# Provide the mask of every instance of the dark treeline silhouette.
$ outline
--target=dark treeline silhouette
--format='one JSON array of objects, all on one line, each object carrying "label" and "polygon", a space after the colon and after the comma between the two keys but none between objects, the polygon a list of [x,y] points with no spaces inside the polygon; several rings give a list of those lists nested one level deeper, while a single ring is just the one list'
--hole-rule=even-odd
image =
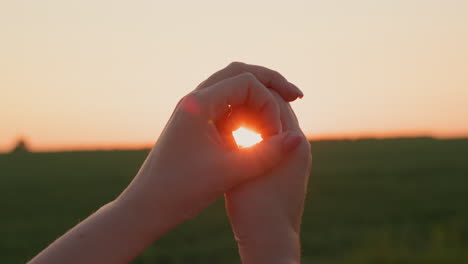
[{"label": "dark treeline silhouette", "polygon": [[15,146],[11,151],[11,153],[24,153],[29,152],[29,148],[28,147],[25,139],[21,138],[19,138]]}]

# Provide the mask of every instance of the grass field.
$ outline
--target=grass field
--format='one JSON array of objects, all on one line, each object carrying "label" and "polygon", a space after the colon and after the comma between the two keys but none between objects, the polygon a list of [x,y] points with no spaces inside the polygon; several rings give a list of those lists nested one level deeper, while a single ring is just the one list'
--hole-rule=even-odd
[{"label": "grass field", "polygon": [[[452,140],[419,139],[360,140],[354,141],[322,141],[312,142],[313,166],[302,227],[303,263],[468,263],[468,139]],[[79,152],[57,153],[20,153],[0,155],[0,263],[24,263],[60,235],[117,195],[130,181],[137,171],[148,151],[136,151]],[[223,206],[223,201],[219,200],[197,217],[173,230],[143,253],[134,263],[239,263],[237,250]]]}]

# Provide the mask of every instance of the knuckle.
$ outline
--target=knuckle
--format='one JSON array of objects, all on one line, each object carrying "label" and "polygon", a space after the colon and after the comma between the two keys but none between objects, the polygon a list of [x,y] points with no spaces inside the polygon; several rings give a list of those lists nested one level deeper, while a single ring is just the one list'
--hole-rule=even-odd
[{"label": "knuckle", "polygon": [[283,79],[283,77],[279,72],[275,70],[271,70],[271,72],[273,76],[273,78],[282,79]]},{"label": "knuckle", "polygon": [[286,80],[282,74],[275,70],[273,70],[269,69],[270,73],[269,73],[271,77],[271,81],[269,81],[273,84],[277,83],[281,83],[285,81],[287,81]]},{"label": "knuckle", "polygon": [[245,66],[245,63],[237,61],[234,61],[232,62],[226,67],[229,68],[233,69],[237,71],[241,71]]},{"label": "knuckle", "polygon": [[244,72],[239,75],[239,76],[245,80],[249,82],[256,82],[257,80],[255,76],[250,72]]},{"label": "knuckle", "polygon": [[201,110],[201,106],[204,105],[199,102],[203,101],[201,99],[201,91],[197,90],[194,90],[186,95],[186,96],[182,97],[177,104],[176,109],[181,110],[186,113],[195,114],[199,114]]}]

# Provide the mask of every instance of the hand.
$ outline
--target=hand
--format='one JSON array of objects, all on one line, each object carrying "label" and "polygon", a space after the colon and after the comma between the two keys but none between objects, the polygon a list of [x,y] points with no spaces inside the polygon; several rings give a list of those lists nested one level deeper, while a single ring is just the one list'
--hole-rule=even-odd
[{"label": "hand", "polygon": [[[296,99],[292,96],[296,93],[302,98],[303,95],[296,86],[293,90],[282,83],[286,83],[285,78],[278,73],[262,67],[243,64],[236,64],[233,69],[227,68],[215,74],[196,89],[203,89],[207,85],[231,76],[241,71],[250,71],[261,79],[265,76],[274,76],[275,82],[265,82],[274,96],[280,108],[280,116],[283,131],[298,135],[302,138],[300,146],[283,161],[266,175],[235,187],[226,193],[226,206],[238,245],[243,263],[298,263],[300,259],[300,247],[299,234],[307,183],[310,171],[311,161],[310,145],[300,129],[297,119],[289,105],[284,100]],[[223,139],[232,149],[236,148],[231,132],[239,119],[256,119],[252,115],[246,114],[235,108],[224,124],[219,125]]]},{"label": "hand", "polygon": [[[249,71],[244,72],[239,68],[245,64],[235,63],[212,76],[180,101],[168,123],[135,179],[117,200],[121,204],[125,204],[134,210],[137,215],[150,221],[149,231],[153,230],[156,237],[183,221],[194,216],[229,189],[245,181],[262,175],[286,157],[289,152],[297,146],[298,135],[281,132],[280,110],[277,101],[265,86],[275,84],[276,90],[291,101],[302,94],[280,75],[257,66],[246,66]],[[253,148],[232,150],[226,145],[216,125],[225,118],[230,109],[248,108],[258,116],[260,126],[265,135],[270,136]]]},{"label": "hand", "polygon": [[310,145],[302,133],[296,118],[288,103],[287,103],[273,91],[280,107],[281,118],[283,130],[301,134],[303,139],[299,147],[290,154],[288,158],[281,163],[266,175],[235,187],[226,193],[226,206],[237,242],[243,263],[300,263],[300,226],[308,179],[310,174],[311,160]]}]

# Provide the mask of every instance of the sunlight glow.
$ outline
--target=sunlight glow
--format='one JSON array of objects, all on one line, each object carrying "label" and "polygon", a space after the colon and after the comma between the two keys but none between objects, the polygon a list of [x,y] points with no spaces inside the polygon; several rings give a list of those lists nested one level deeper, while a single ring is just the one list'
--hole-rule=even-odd
[{"label": "sunlight glow", "polygon": [[255,132],[244,127],[240,127],[240,128],[232,132],[234,138],[238,146],[238,147],[243,148],[249,147],[254,145],[262,141],[261,135]]}]

